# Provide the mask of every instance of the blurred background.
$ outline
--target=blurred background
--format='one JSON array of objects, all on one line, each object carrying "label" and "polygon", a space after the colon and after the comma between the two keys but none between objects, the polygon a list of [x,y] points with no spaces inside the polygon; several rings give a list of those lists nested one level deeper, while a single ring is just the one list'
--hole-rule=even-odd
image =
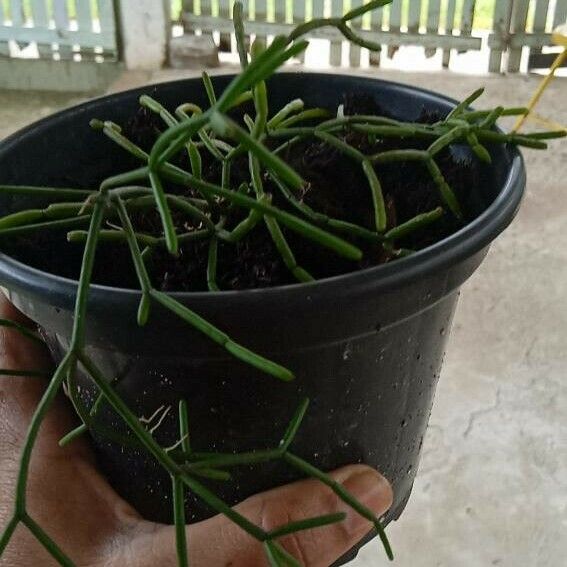
[{"label": "blurred background", "polygon": [[[420,470],[407,511],[389,530],[400,567],[498,566],[531,567],[561,567],[567,556],[567,251],[567,141],[559,140],[547,152],[525,151],[529,179],[525,201],[516,222],[496,243],[488,259],[463,290],[423,452]],[[0,139],[35,120],[93,96],[167,80],[198,75],[205,67],[211,72],[231,72],[238,68],[230,17],[233,0],[0,0]],[[565,29],[551,33],[567,21],[567,0],[394,0],[392,5],[355,23],[365,37],[383,45],[380,55],[348,45],[332,32],[322,31],[314,37],[304,58],[289,63],[296,70],[319,69],[348,74],[358,73],[429,88],[462,99],[481,85],[487,90],[479,106],[525,106],[565,44]],[[245,3],[250,36],[270,38],[311,17],[335,16],[361,4],[365,0],[251,0]],[[543,120],[559,128],[567,124],[567,72],[558,65],[557,78],[547,89],[525,129],[540,129]],[[377,543],[370,543],[352,565],[358,567],[388,565]],[[514,122],[502,122],[501,126],[510,129]]]}]

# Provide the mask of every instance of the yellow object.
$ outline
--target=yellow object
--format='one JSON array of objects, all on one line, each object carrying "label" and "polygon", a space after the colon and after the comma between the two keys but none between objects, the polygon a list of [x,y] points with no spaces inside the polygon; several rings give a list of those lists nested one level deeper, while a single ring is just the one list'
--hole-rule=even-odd
[{"label": "yellow object", "polygon": [[544,79],[539,86],[528,105],[528,112],[518,120],[513,130],[515,133],[519,130],[527,119],[531,117],[536,119],[539,122],[549,126],[550,125],[559,129],[567,130],[566,127],[538,117],[533,116],[533,111],[546,89],[555,77],[556,70],[560,68],[567,59],[567,23],[553,30],[552,37],[553,43],[564,48],[562,52],[558,55],[553,64],[548,75]]}]

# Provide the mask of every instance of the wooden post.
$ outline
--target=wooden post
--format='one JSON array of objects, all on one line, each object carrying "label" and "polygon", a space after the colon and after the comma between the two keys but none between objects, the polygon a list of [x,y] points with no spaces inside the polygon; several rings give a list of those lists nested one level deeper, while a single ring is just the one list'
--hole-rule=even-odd
[{"label": "wooden post", "polygon": [[[170,17],[169,4],[161,0],[122,0],[118,3],[121,28],[122,50],[123,59],[128,69],[152,70],[161,68],[167,57],[170,34]],[[114,6],[112,0],[98,0],[100,21],[102,30],[107,32],[113,29],[115,19],[114,14]]]}]

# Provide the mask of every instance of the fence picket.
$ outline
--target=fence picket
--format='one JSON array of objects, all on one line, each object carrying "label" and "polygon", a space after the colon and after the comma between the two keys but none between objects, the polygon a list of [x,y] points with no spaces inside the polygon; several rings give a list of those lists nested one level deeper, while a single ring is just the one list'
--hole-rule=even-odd
[{"label": "fence picket", "polygon": [[[231,10],[232,0],[217,0],[219,5],[219,17],[225,19],[231,19]],[[222,52],[231,52],[232,48],[232,42],[230,33],[220,33],[219,50]]]},{"label": "fence picket", "polygon": [[[75,0],[76,7],[77,23],[79,31],[93,32],[93,21],[90,1]],[[92,57],[94,54],[94,49],[80,46],[82,57]]]},{"label": "fence picket", "polygon": [[[515,0],[513,8],[511,23],[512,25],[512,32],[517,33],[525,33],[527,25],[527,21],[529,6],[529,0]],[[508,65],[508,72],[519,72],[523,48],[511,48],[509,52]]]},{"label": "fence picket", "polygon": [[[100,39],[104,47],[105,59],[118,59],[118,56],[116,42],[116,16],[114,8],[114,2],[111,0],[97,0],[98,13],[99,17],[100,31],[102,36]],[[111,45],[113,48],[106,47]]]},{"label": "fence picket", "polygon": [[[254,20],[257,22],[266,22],[268,18],[267,4],[267,0],[255,0],[255,9]],[[257,39],[266,42],[267,40],[267,36],[263,34],[257,34]]]},{"label": "fence picket", "polygon": [[421,16],[422,0],[409,0],[408,21],[408,31],[411,33],[415,33],[419,32]]},{"label": "fence picket", "polygon": [[554,28],[560,25],[567,23],[567,0],[557,0],[557,1],[553,23]]},{"label": "fence picket", "polygon": [[[548,15],[549,7],[550,0],[536,0],[536,7],[534,16],[534,20],[533,29],[534,33],[545,33],[547,26]],[[530,56],[541,53],[543,49],[540,47],[537,47],[530,49]]]},{"label": "fence picket", "polygon": [[[61,37],[65,37],[70,28],[68,9],[66,0],[53,0],[53,16],[55,23],[55,27],[58,33]],[[73,50],[71,46],[63,42],[58,44],[58,52],[62,60],[63,59],[71,59],[73,54]]]},{"label": "fence picket", "polygon": [[[395,34],[399,34],[401,30],[402,14],[402,1],[391,3],[390,8],[390,12],[389,31]],[[393,58],[395,54],[398,50],[399,46],[395,44],[389,46],[388,51],[388,57]]]},{"label": "fence picket", "polygon": [[[456,5],[456,0],[448,0],[446,19],[445,26],[445,34],[449,35],[453,35],[454,25],[455,27]],[[447,68],[450,64],[452,50],[449,48],[443,50],[443,66]]]},{"label": "fence picket", "polygon": [[[339,40],[331,42],[330,61],[331,66],[341,66],[342,62],[342,58],[343,42]],[[341,17],[343,14],[343,0],[331,0],[331,17]]]},{"label": "fence picket", "polygon": [[[209,16],[209,17],[213,16],[213,6],[211,0],[201,0],[200,3],[201,15],[204,16]],[[206,27],[201,30],[204,36],[212,36],[213,31],[210,27]]]},{"label": "fence picket", "polygon": [[[351,67],[359,67],[361,63],[361,48],[353,43],[349,43],[349,62]],[[362,0],[351,0],[351,9],[357,8],[363,4]],[[360,19],[355,20],[351,24],[353,28],[361,28]]]},{"label": "fence picket", "polygon": [[[427,33],[435,34],[439,32],[440,20],[441,4],[441,0],[429,0],[428,10],[427,29]],[[432,57],[436,55],[437,49],[435,48],[427,48],[425,52],[426,57]]]},{"label": "fence picket", "polygon": [[[4,41],[0,40],[0,56],[9,57],[10,55],[10,50],[8,41]],[[6,21],[6,16],[4,12],[4,5],[2,1],[0,1],[0,26],[4,25]]]},{"label": "fence picket", "polygon": [[[370,28],[373,31],[380,33],[382,30],[384,14],[384,9],[376,10],[371,13]],[[371,51],[369,58],[370,65],[378,67],[380,64],[381,56],[380,52]]]},{"label": "fence picket", "polygon": [[[49,28],[49,20],[46,3],[46,0],[33,0],[31,5],[34,28],[45,30]],[[52,44],[39,43],[37,44],[39,56],[42,58],[51,58],[52,54]]]},{"label": "fence picket", "polygon": [[[293,0],[293,22],[296,24],[300,24],[306,22],[306,11],[305,6],[306,2],[303,0],[302,1],[298,0]],[[305,54],[303,53],[298,57],[301,63],[304,63],[305,59]]]},{"label": "fence picket", "polygon": [[[499,41],[506,37],[510,30],[512,10],[512,0],[499,0],[495,3],[493,19],[493,32],[490,38]],[[492,46],[489,61],[489,71],[498,73],[501,72],[504,49],[502,45]]]}]

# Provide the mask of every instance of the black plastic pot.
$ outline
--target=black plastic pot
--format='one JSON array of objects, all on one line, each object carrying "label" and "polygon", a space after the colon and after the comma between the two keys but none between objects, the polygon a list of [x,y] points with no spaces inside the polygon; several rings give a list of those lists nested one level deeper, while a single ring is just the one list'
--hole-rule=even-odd
[{"label": "black plastic pot", "polygon": [[[411,492],[460,285],[478,268],[494,238],[510,223],[518,208],[526,181],[521,155],[513,148],[493,147],[493,165],[479,168],[478,195],[487,208],[475,221],[447,239],[411,257],[382,266],[312,284],[243,292],[175,294],[177,298],[249,347],[288,366],[297,373],[297,380],[287,385],[253,371],[156,306],[147,327],[140,329],[135,323],[139,292],[93,285],[89,303],[88,351],[109,377],[122,376],[116,388],[139,416],[150,416],[160,405],[176,405],[180,397],[188,400],[193,448],[229,452],[276,446],[297,404],[307,395],[313,403],[292,449],[326,471],[352,462],[364,462],[381,470],[394,485],[395,501],[387,520],[399,517]],[[25,184],[92,183],[94,175],[120,172],[111,143],[90,130],[88,123],[93,116],[122,122],[136,111],[138,95],[148,91],[169,108],[188,100],[205,103],[205,94],[198,80],[183,80],[101,98],[40,121],[0,144],[0,182]],[[368,92],[400,118],[415,119],[424,108],[446,112],[455,102],[430,92],[378,80],[333,74],[277,74],[268,86],[275,107],[300,96],[310,105],[338,105],[344,92]],[[39,271],[5,255],[0,255],[0,282],[10,290],[12,302],[44,328],[57,359],[69,342],[77,282]],[[168,479],[149,458],[95,438],[100,464],[114,486],[150,520],[171,521]],[[232,504],[253,493],[296,479],[298,474],[279,463],[237,470],[235,481],[215,487]],[[176,411],[172,411],[156,435],[167,446],[177,439]],[[1,213],[26,207],[31,201],[0,196]],[[187,511],[193,519],[204,518],[212,511],[190,500]],[[85,400],[92,404],[93,390],[88,379],[80,379]],[[109,411],[102,417],[118,429],[123,427]],[[219,76],[214,82],[219,92],[230,79]]]}]

